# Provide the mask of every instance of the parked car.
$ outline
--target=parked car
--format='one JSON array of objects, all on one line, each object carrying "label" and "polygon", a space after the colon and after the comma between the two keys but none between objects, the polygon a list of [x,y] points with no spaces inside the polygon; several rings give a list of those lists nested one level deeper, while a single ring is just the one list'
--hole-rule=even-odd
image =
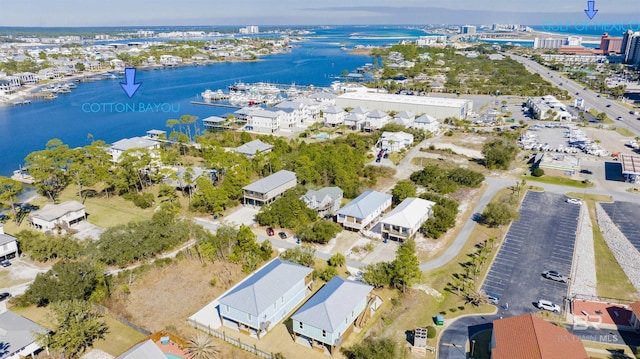
[{"label": "parked car", "polygon": [[485,293],[487,298],[487,301],[489,304],[498,305],[499,303],[500,298],[496,295],[491,293],[486,292],[488,293]]},{"label": "parked car", "polygon": [[550,311],[555,313],[559,313],[561,310],[560,306],[551,302],[547,300],[546,300],[541,299],[536,302],[535,301],[535,305],[538,309]]},{"label": "parked car", "polygon": [[621,121],[623,120],[623,117],[622,116],[618,116],[616,119],[616,120]]},{"label": "parked car", "polygon": [[566,201],[567,203],[581,205],[582,201],[576,198],[567,198]]},{"label": "parked car", "polygon": [[542,271],[542,276],[548,279],[564,283],[568,283],[568,278],[558,272],[554,270],[547,270],[543,272]]},{"label": "parked car", "polygon": [[8,267],[11,266],[11,262],[6,259],[0,261],[0,265],[4,267]]},{"label": "parked car", "polygon": [[583,169],[579,171],[581,172],[579,173],[588,174],[593,174],[593,171],[588,169]]},{"label": "parked car", "polygon": [[288,237],[286,233],[284,232],[279,232],[279,235],[281,239],[286,239]]},{"label": "parked car", "polygon": [[12,295],[10,293],[6,292],[2,292],[1,294],[0,292],[0,301],[6,300],[7,299],[11,297]]},{"label": "parked car", "polygon": [[274,230],[270,227],[269,226],[266,230],[266,232],[268,235],[269,236],[273,236],[275,234]]}]

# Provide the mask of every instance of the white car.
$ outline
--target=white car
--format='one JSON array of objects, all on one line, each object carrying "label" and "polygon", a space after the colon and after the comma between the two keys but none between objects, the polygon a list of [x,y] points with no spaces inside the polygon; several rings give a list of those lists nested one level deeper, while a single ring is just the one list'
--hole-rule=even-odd
[{"label": "white car", "polygon": [[560,306],[551,302],[547,300],[539,299],[535,304],[535,306],[539,309],[550,311],[555,313],[559,313],[561,310]]},{"label": "white car", "polygon": [[567,198],[566,201],[568,203],[580,205],[582,204],[581,200],[580,200],[576,198]]}]

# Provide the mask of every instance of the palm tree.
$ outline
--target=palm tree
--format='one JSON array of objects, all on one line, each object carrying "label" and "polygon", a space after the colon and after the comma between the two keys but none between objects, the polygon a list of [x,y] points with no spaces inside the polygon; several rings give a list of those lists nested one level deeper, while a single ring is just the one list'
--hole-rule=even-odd
[{"label": "palm tree", "polygon": [[217,359],[220,351],[217,344],[214,342],[212,337],[204,333],[199,333],[188,340],[186,350],[189,355],[191,359]]}]

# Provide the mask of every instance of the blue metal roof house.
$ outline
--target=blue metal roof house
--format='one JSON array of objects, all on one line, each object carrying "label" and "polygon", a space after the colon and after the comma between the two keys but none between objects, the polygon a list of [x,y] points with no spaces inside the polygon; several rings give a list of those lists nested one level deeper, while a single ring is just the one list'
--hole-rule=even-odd
[{"label": "blue metal roof house", "polygon": [[265,334],[283,319],[311,293],[312,275],[314,269],[276,258],[259,269],[234,288],[220,298],[218,309],[223,325],[249,335],[259,338]]},{"label": "blue metal roof house", "polygon": [[310,345],[315,349],[323,351],[328,348],[331,354],[352,331],[356,327],[361,327],[371,314],[376,296],[369,296],[373,287],[365,284],[336,276],[323,287],[292,316],[294,334],[296,341],[303,340],[308,340]]},{"label": "blue metal roof house", "polygon": [[381,215],[391,207],[392,201],[392,195],[371,190],[367,190],[342,208],[337,213],[337,222],[342,224],[344,228],[355,230],[365,230],[376,224]]}]

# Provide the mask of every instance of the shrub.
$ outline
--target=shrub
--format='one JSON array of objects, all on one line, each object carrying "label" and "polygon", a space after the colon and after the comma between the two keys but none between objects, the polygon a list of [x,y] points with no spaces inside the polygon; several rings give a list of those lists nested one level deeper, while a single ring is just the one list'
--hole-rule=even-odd
[{"label": "shrub", "polygon": [[539,168],[535,168],[532,172],[532,176],[536,177],[540,177],[544,175],[545,174],[543,169]]},{"label": "shrub", "polygon": [[435,338],[437,333],[436,328],[433,326],[429,326],[425,329],[427,329],[427,338]]},{"label": "shrub", "polygon": [[338,275],[336,268],[331,266],[329,266],[323,270],[319,275],[319,278],[326,282],[328,282],[334,277]]},{"label": "shrub", "polygon": [[138,207],[144,209],[151,207],[154,203],[154,195],[151,193],[145,193],[141,194],[133,193],[127,193],[122,197],[131,201]]}]

